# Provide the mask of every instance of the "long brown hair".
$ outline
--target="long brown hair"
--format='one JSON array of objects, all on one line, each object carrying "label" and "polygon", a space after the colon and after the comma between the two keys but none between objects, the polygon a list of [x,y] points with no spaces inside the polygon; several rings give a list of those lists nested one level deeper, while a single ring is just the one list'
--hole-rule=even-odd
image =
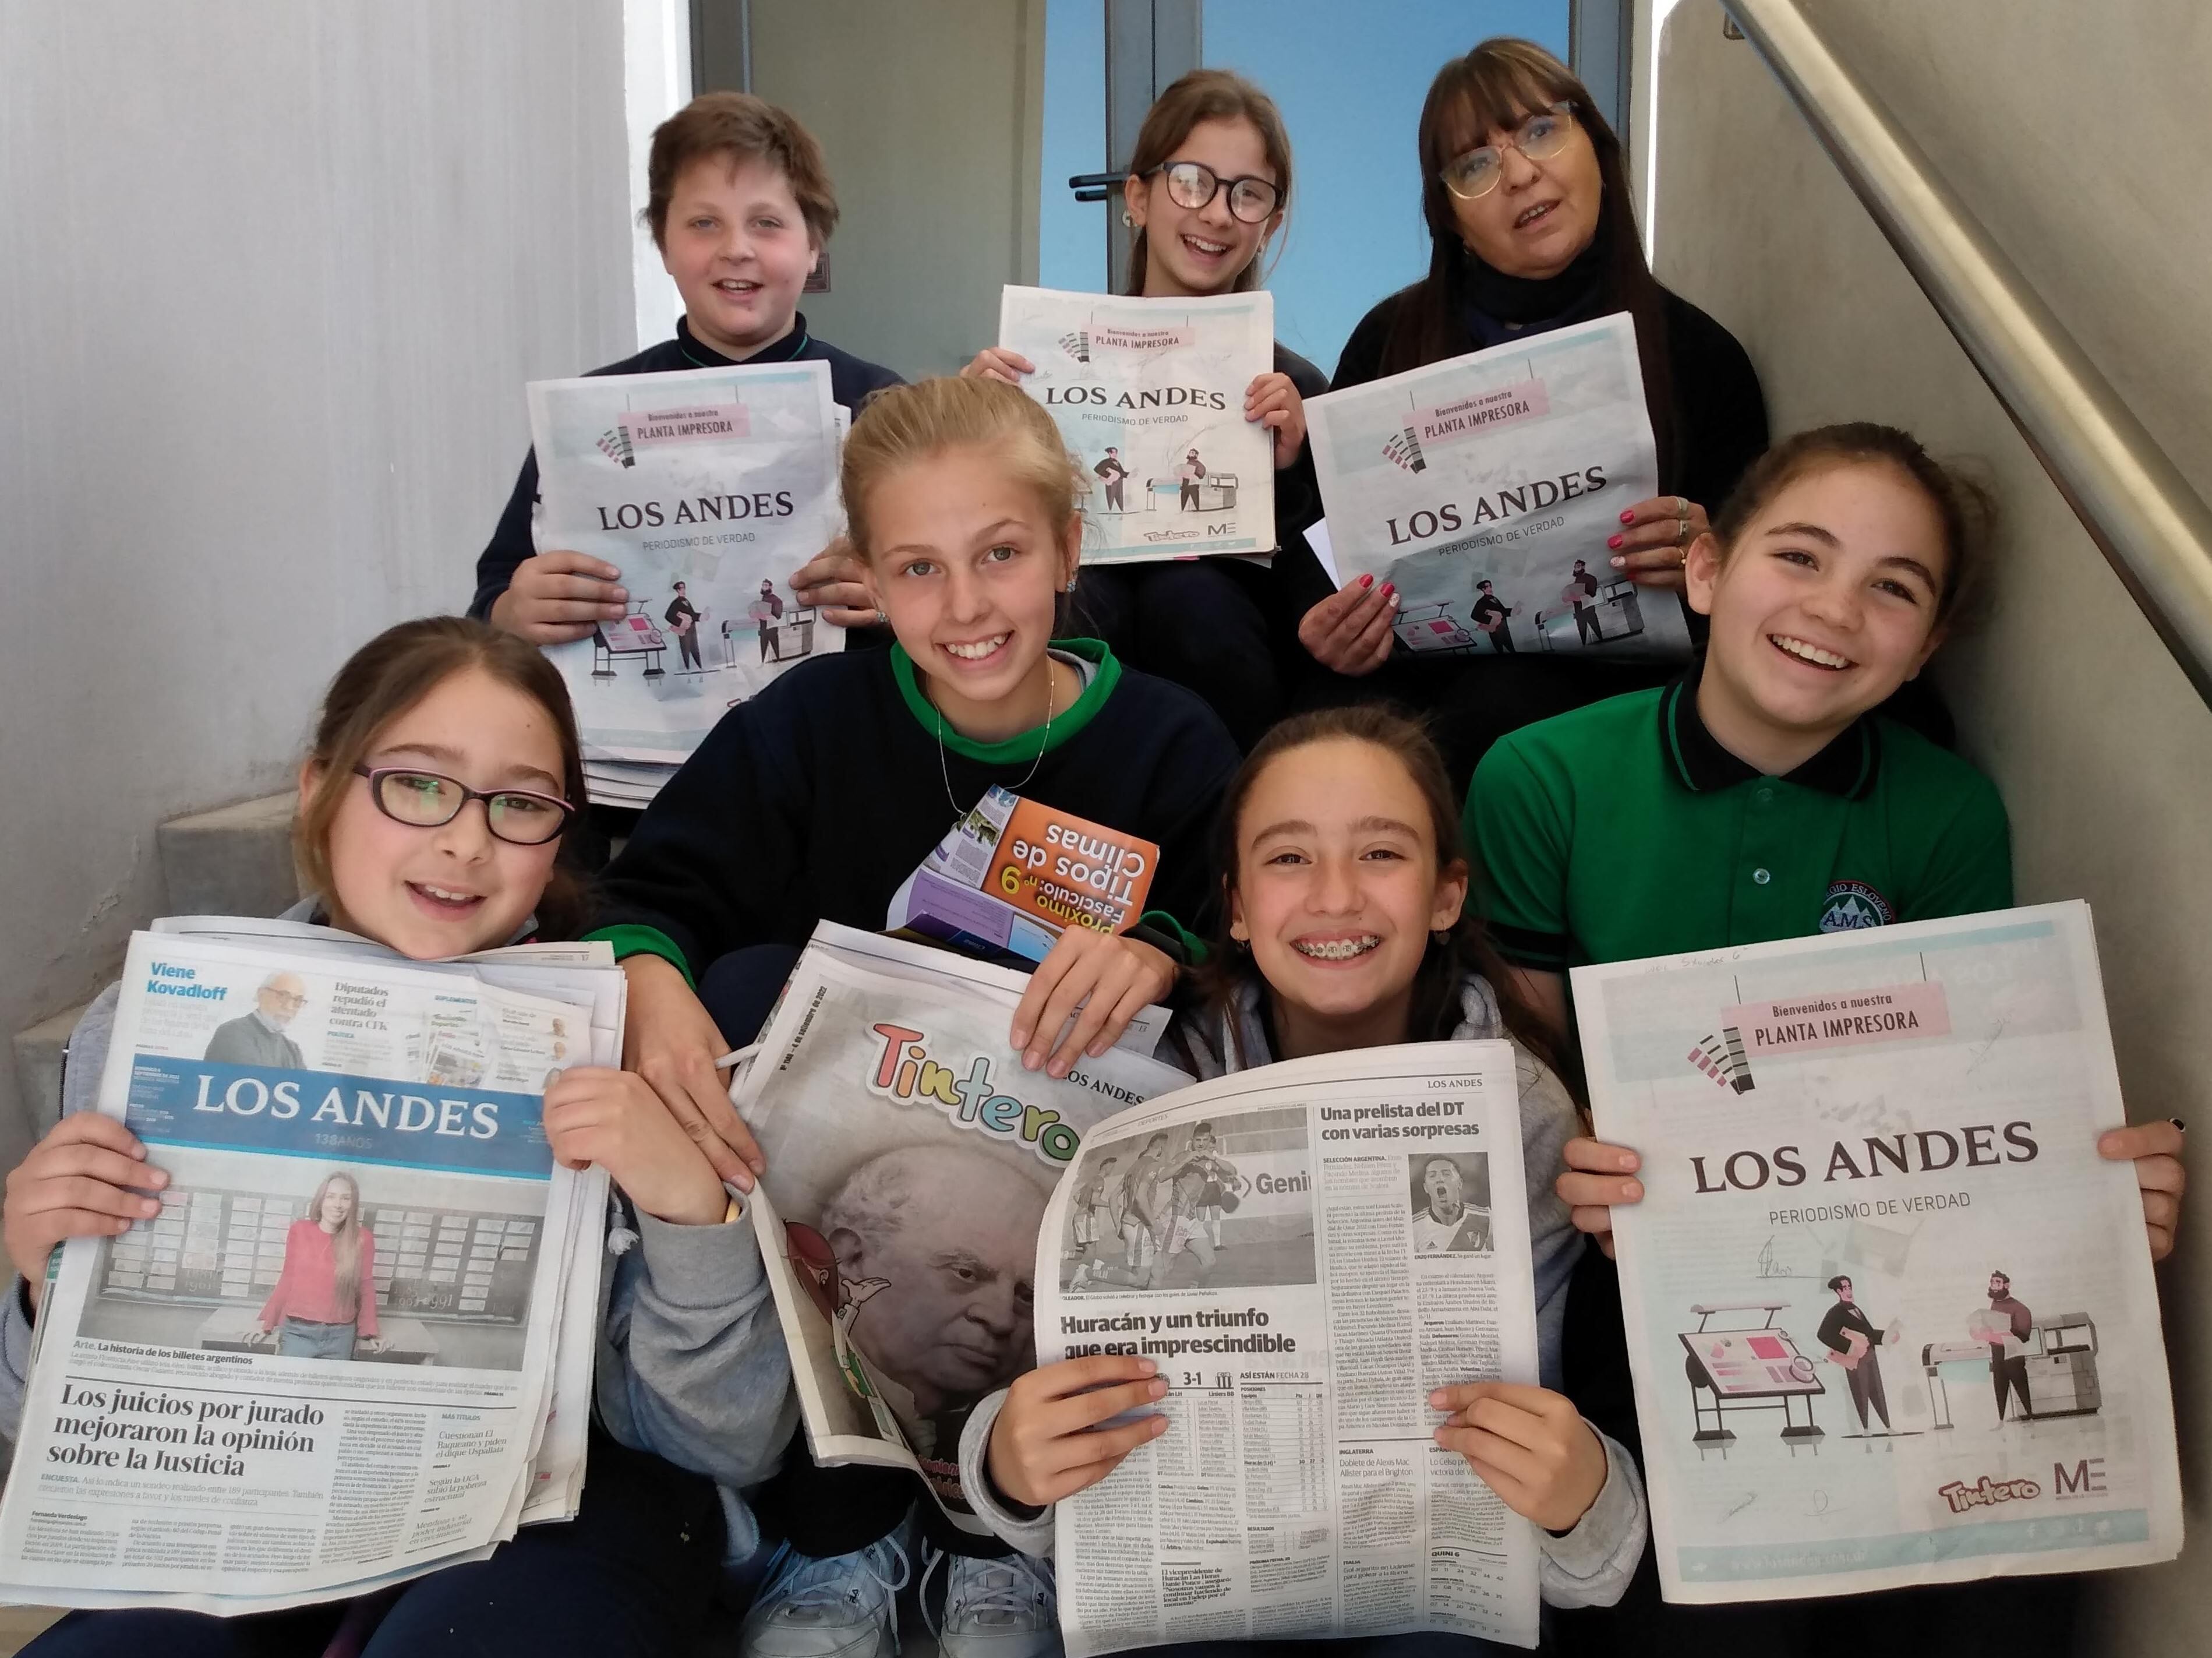
[{"label": "long brown hair", "polygon": [[[1267,165],[1273,170],[1279,195],[1277,210],[1286,214],[1291,198],[1291,159],[1286,128],[1274,100],[1251,82],[1225,69],[1197,69],[1184,74],[1164,90],[1146,115],[1125,173],[1140,178],[1167,162],[1195,126],[1207,120],[1245,120],[1254,126],[1261,137]],[[1148,271],[1148,236],[1141,227],[1133,235],[1124,292],[1141,296]],[[1231,283],[1231,291],[1246,291],[1261,285],[1261,249]]]},{"label": "long brown hair", "polygon": [[1382,354],[1382,374],[1395,374],[1461,354],[1468,348],[1462,311],[1467,273],[1478,261],[1463,243],[1442,172],[1446,163],[1494,127],[1506,129],[1555,103],[1566,102],[1595,151],[1602,186],[1597,237],[1607,244],[1604,310],[1627,310],[1635,325],[1644,388],[1662,479],[1669,477],[1674,449],[1673,382],[1662,291],[1644,259],[1620,143],[1582,82],[1551,52],[1527,40],[1493,36],[1440,69],[1427,94],[1418,127],[1423,215],[1432,242],[1430,272],[1401,296]]},{"label": "long brown hair", "polygon": [[[291,842],[301,885],[334,912],[338,908],[328,852],[331,826],[361,764],[386,726],[455,674],[475,668],[537,703],[553,722],[562,755],[562,794],[580,810],[587,798],[574,716],[562,675],[534,645],[483,623],[461,617],[428,617],[394,625],[359,649],[334,677],[325,699],[307,757],[319,777],[294,820]],[[554,940],[578,936],[589,917],[585,881],[564,848],[536,909],[540,936]]]},{"label": "long brown hair", "polygon": [[1996,513],[1995,497],[1987,485],[1960,466],[1938,460],[1911,435],[1898,428],[1871,422],[1852,422],[1812,429],[1794,435],[1772,446],[1746,472],[1711,522],[1725,558],[1748,525],[1784,489],[1809,474],[1842,465],[1887,464],[1900,472],[1923,494],[1937,515],[1947,558],[1931,625],[1943,625],[1970,618],[1984,589]]},{"label": "long brown hair", "polygon": [[[1226,1021],[1238,1064],[1249,1064],[1234,1010],[1241,991],[1252,991],[1272,1028],[1271,992],[1249,952],[1230,937],[1230,902],[1241,873],[1240,826],[1245,806],[1260,777],[1277,761],[1314,744],[1339,740],[1364,743],[1388,753],[1402,766],[1427,808],[1439,873],[1468,866],[1457,808],[1440,751],[1419,722],[1381,704],[1322,709],[1284,720],[1261,739],[1230,784],[1215,824],[1213,856],[1222,882],[1220,913],[1207,960],[1192,975],[1199,1004],[1212,1019]],[[1465,906],[1441,942],[1431,937],[1415,973],[1406,1041],[1449,1040],[1462,1021],[1462,986],[1468,974],[1480,974],[1494,991],[1506,1031],[1572,1083],[1557,1042],[1516,988],[1510,971],[1494,948],[1472,905]]]},{"label": "long brown hair", "polygon": [[361,1259],[362,1232],[361,1196],[357,1181],[345,1171],[333,1171],[321,1180],[310,1201],[307,1218],[319,1226],[325,1198],[335,1184],[344,1184],[353,1199],[345,1222],[331,1235],[334,1265],[334,1300],[338,1308],[347,1309],[357,1321],[362,1289]]}]

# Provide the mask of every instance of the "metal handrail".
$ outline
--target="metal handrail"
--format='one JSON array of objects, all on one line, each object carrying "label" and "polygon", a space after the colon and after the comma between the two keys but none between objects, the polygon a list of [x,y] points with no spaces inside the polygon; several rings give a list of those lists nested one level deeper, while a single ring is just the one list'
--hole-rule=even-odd
[{"label": "metal handrail", "polygon": [[2045,470],[2207,704],[2212,705],[2212,511],[1875,95],[1829,50],[1793,0],[1721,0],[1779,80],[1844,176],[2002,404]]}]

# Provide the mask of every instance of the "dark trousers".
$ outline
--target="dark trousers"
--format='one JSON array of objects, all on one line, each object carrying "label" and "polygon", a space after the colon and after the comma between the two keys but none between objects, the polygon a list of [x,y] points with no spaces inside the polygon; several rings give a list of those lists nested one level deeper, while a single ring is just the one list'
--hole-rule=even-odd
[{"label": "dark trousers", "polygon": [[[951,1524],[920,1477],[907,1470],[854,1465],[826,1467],[813,1461],[802,1430],[794,1434],[780,1472],[752,1495],[752,1504],[765,1536],[782,1538],[801,1554],[825,1558],[858,1551],[886,1537],[897,1528],[910,1507],[917,1509],[923,1534],[950,1553],[994,1558],[1011,1551],[997,1538],[970,1534]],[[789,945],[765,944],[732,952],[713,963],[699,981],[699,997],[728,1044],[740,1047],[756,1040],[800,953]]]},{"label": "dark trousers", "polygon": [[681,663],[696,670],[702,667],[695,628],[677,635],[679,648]]},{"label": "dark trousers", "polygon": [[1285,680],[1271,625],[1273,571],[1233,558],[1212,558],[1085,569],[1074,594],[1072,619],[1079,632],[1105,639],[1125,665],[1173,681],[1193,692],[1218,713],[1241,749],[1249,749],[1283,711]]},{"label": "dark trousers", "polygon": [[1867,1427],[1869,1404],[1879,1417],[1886,1431],[1890,1428],[1883,1383],[1875,1352],[1870,1346],[1856,1367],[1847,1371],[1850,1393],[1863,1429]]},{"label": "dark trousers", "polygon": [[[362,1658],[489,1658],[518,1652],[546,1658],[656,1658],[688,1650],[702,1629],[720,1581],[724,1521],[713,1482],[621,1445],[593,1429],[585,1494],[575,1521],[525,1528],[486,1560],[449,1567],[403,1587],[362,1649]],[[226,1619],[194,1612],[150,1609],[72,1612],[23,1649],[27,1658],[313,1658],[335,1635],[349,1606],[341,1603]]]},{"label": "dark trousers", "polygon": [[2020,1417],[2027,1418],[2032,1408],[2027,1365],[2025,1356],[1992,1359],[1991,1369],[1996,1407],[2000,1420],[2005,1417],[2008,1390],[2016,1391],[2020,1404]]},{"label": "dark trousers", "polygon": [[1599,624],[1599,617],[1595,607],[1577,604],[1572,609],[1580,642],[1589,643],[1601,641],[1603,637]]}]

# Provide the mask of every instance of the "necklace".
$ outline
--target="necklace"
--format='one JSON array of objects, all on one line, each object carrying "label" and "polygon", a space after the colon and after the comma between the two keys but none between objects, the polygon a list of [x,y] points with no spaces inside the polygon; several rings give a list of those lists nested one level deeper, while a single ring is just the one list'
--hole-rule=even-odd
[{"label": "necklace", "polygon": [[[1018,794],[1036,776],[1049,743],[1054,699],[1052,675],[1052,659],[1048,652],[1046,657],[1047,673],[1047,707],[1042,739],[1030,769],[1010,792]],[[967,815],[967,810],[959,807],[951,785],[944,742],[944,721],[941,710],[937,707],[933,698],[932,705],[936,716],[936,729],[941,773],[948,801],[957,821]]]}]

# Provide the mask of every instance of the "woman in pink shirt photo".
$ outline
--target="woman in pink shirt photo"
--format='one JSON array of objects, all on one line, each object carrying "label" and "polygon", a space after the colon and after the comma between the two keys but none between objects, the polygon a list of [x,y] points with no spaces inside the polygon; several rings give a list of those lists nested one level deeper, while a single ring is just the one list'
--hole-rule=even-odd
[{"label": "woman in pink shirt photo", "polygon": [[376,1317],[373,1234],[361,1225],[358,1183],[346,1172],[332,1172],[317,1187],[305,1216],[290,1223],[281,1276],[258,1320],[264,1332],[275,1337],[278,1356],[335,1360],[353,1359],[358,1340],[372,1354],[384,1349]]}]

